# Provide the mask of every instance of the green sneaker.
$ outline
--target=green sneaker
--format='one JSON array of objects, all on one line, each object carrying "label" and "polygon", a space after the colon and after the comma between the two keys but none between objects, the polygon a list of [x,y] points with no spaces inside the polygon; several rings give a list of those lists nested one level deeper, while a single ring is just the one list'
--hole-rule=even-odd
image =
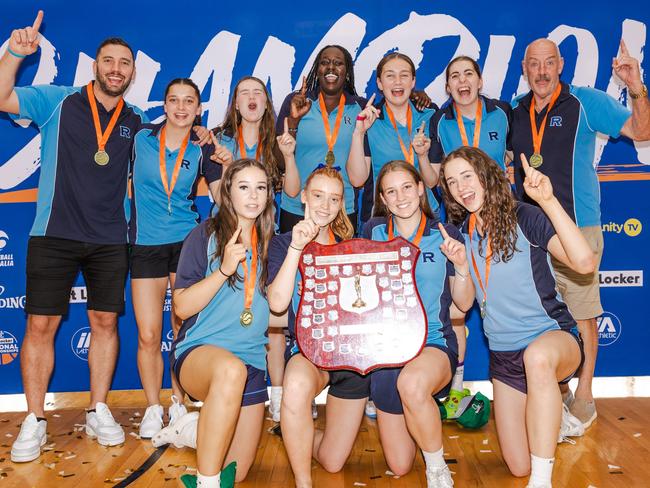
[{"label": "green sneaker", "polygon": [[[234,487],[236,471],[236,462],[233,461],[221,471],[220,482],[220,488],[232,488]],[[186,488],[196,488],[197,484],[197,476],[195,475],[183,474],[180,479]]]},{"label": "green sneaker", "polygon": [[462,399],[467,396],[472,395],[469,389],[465,388],[462,392],[454,389],[451,390],[447,399],[443,404],[444,408],[446,412],[446,419],[453,419],[457,418],[458,414],[458,407]]}]

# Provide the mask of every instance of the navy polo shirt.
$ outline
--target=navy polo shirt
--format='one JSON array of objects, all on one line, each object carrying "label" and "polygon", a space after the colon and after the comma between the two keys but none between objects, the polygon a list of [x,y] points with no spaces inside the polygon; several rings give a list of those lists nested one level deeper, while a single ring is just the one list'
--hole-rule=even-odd
[{"label": "navy polo shirt", "polygon": [[[505,170],[506,151],[508,150],[508,136],[512,112],[510,105],[502,101],[488,98],[481,96],[482,108],[482,115],[479,142],[479,148],[485,152]],[[430,163],[440,163],[446,155],[464,145],[461,136],[455,113],[453,102],[449,101],[443,108],[434,115],[431,121],[429,136],[431,140]],[[463,117],[463,124],[465,128],[469,145],[473,144],[475,129],[475,120]]]},{"label": "navy polo shirt", "polygon": [[[141,111],[126,101],[105,148],[111,159],[106,166],[98,166],[93,159],[98,148],[93,118],[85,87],[67,87],[42,85],[15,88],[19,103],[19,115],[12,117],[16,119],[29,119],[37,125],[41,133],[41,169],[39,179],[36,215],[30,235],[55,237],[97,244],[121,244],[127,242],[127,181],[133,137],[147,117]],[[97,101],[100,123],[104,131],[115,110],[106,111],[102,104]]]},{"label": "navy polo shirt", "polygon": [[[600,188],[594,161],[597,132],[617,138],[623,126],[631,115],[630,111],[604,92],[590,87],[578,87],[561,83],[561,93],[548,116],[541,148],[544,163],[537,169],[550,177],[556,196],[565,210],[579,227],[599,226],[601,222],[600,205]],[[523,188],[524,174],[519,155],[523,152],[529,159],[533,152],[533,145],[529,111],[533,92],[516,98],[513,102],[513,119],[510,136],[514,159],[516,195],[530,203],[535,203],[525,196]],[[540,125],[547,111],[547,105],[536,117],[536,124]]]},{"label": "navy polo shirt", "polygon": [[[318,100],[320,92],[316,91],[306,94],[311,101],[311,106],[308,112],[300,119],[296,139],[295,158],[300,177],[301,189],[303,189],[306,181],[310,174],[319,167],[325,165],[325,159],[328,149],[321,109]],[[354,189],[349,180],[346,165],[348,159],[357,116],[365,106],[366,102],[364,98],[344,92],[345,99],[344,112],[342,117],[337,139],[333,148],[335,159],[334,167],[340,171],[344,183],[345,203],[345,209],[348,214],[355,212]],[[290,197],[283,192],[281,202],[282,209],[293,214],[300,215],[304,214],[303,206],[300,200],[300,196]],[[276,133],[280,136],[284,131],[284,119],[290,115],[291,101],[296,92],[288,95],[282,105],[276,123]],[[338,106],[328,116],[331,131],[333,131],[338,113]]]},{"label": "navy polo shirt", "polygon": [[[181,242],[200,220],[199,214],[194,202],[200,177],[204,175],[208,184],[221,179],[222,165],[210,160],[210,156],[214,151],[214,146],[207,144],[201,147],[191,142],[187,145],[176,183],[171,194],[171,215],[168,210],[168,198],[161,179],[159,159],[160,142],[159,134],[165,122],[158,124],[146,124],[135,134],[132,157],[132,187],[131,210],[129,225],[129,243],[141,245],[154,245]],[[165,147],[165,159],[167,175],[167,183],[170,184],[179,150],[170,151]]]},{"label": "navy polo shirt", "polygon": [[[550,221],[540,208],[519,201],[516,208],[517,228],[516,249],[511,259],[506,262],[492,260],[488,281],[486,307],[486,315],[483,320],[483,327],[489,343],[489,349],[495,351],[514,351],[522,349],[546,331],[563,329],[573,331],[577,324],[556,289],[556,284],[549,254],[547,250],[548,243],[556,233]],[[476,230],[470,241],[468,229],[468,218],[462,226],[462,232],[465,239],[468,262],[472,262],[472,249],[482,281],[485,285],[486,253],[486,239],[479,245],[481,236]],[[484,294],[478,281],[474,267],[470,265],[470,274],[475,286],[476,298],[479,303],[483,302]]]}]

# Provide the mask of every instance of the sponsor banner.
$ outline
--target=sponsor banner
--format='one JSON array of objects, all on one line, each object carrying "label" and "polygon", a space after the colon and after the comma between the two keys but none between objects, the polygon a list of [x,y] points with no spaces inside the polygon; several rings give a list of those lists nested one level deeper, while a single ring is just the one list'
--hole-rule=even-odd
[{"label": "sponsor banner", "polygon": [[599,279],[600,287],[643,287],[643,270],[629,270],[627,271],[599,271]]},{"label": "sponsor banner", "polygon": [[599,346],[609,346],[618,341],[622,333],[622,325],[620,320],[617,316],[610,312],[605,311],[601,316],[597,318],[598,340]]}]

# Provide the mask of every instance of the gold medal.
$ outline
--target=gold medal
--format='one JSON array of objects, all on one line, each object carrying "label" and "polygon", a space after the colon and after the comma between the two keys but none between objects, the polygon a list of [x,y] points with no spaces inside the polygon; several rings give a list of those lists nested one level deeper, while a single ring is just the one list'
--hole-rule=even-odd
[{"label": "gold medal", "polygon": [[250,326],[252,324],[253,320],[253,314],[252,312],[248,307],[241,312],[240,317],[240,322],[241,326],[246,327]]},{"label": "gold medal", "polygon": [[108,154],[105,150],[100,150],[95,153],[94,158],[95,163],[101,166],[103,166],[107,165],[110,159]]},{"label": "gold medal", "polygon": [[335,157],[333,151],[329,150],[331,151],[328,151],[325,158],[325,162],[327,167],[331,167],[333,166],[335,161]]},{"label": "gold medal", "polygon": [[531,167],[536,168],[540,167],[543,163],[543,159],[542,155],[538,153],[534,153],[530,158],[529,163]]}]

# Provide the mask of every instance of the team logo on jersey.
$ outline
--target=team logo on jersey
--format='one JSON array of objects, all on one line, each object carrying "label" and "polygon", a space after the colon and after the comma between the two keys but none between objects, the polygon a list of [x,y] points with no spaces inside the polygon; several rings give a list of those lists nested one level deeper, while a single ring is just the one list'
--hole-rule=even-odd
[{"label": "team logo on jersey", "polygon": [[71,348],[76,357],[84,361],[88,361],[88,353],[91,341],[91,331],[90,327],[84,327],[77,330],[72,337],[71,342]]},{"label": "team logo on jersey", "polygon": [[14,361],[17,357],[19,352],[19,347],[18,342],[15,336],[8,331],[0,330],[0,365],[5,365],[9,364]]},{"label": "team logo on jersey", "polygon": [[119,130],[120,136],[125,138],[130,139],[131,137],[131,135],[130,128],[129,128],[125,126],[119,126]]},{"label": "team logo on jersey", "polygon": [[560,116],[551,116],[549,124],[550,127],[562,127],[562,117]]},{"label": "team logo on jersey", "polygon": [[25,305],[26,297],[25,295],[19,296],[4,296],[5,287],[0,285],[0,309],[24,309]]},{"label": "team logo on jersey", "polygon": [[601,316],[597,318],[598,334],[598,340],[599,346],[607,346],[612,344],[618,340],[622,332],[622,326],[621,322],[617,316],[610,312],[604,312]]},{"label": "team logo on jersey", "polygon": [[[9,253],[0,253],[0,267],[14,267],[14,259],[13,254]],[[0,230],[0,251],[4,249],[8,245],[9,238],[8,234],[2,230]]]}]

